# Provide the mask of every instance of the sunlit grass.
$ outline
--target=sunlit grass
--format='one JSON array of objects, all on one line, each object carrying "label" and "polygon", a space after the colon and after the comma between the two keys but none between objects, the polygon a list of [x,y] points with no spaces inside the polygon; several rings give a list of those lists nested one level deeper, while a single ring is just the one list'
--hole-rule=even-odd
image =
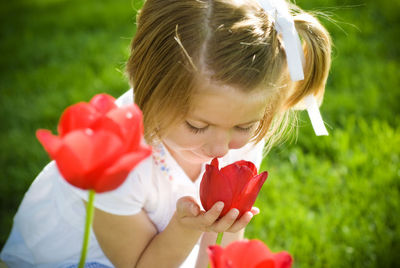
[{"label": "sunlit grass", "polygon": [[36,175],[49,159],[35,137],[35,129],[42,128],[56,130],[57,121],[62,111],[68,106],[79,101],[88,101],[95,93],[106,92],[115,96],[122,94],[129,87],[124,74],[124,65],[128,56],[130,40],[135,30],[135,14],[133,5],[120,1],[72,1],[22,1],[2,3],[0,10],[0,48],[2,52],[0,59],[0,90],[1,94],[0,105],[1,113],[0,138],[2,175],[0,182],[0,213],[1,225],[0,240],[3,245],[11,226],[12,218],[23,195]]},{"label": "sunlit grass", "polygon": [[[364,120],[350,117],[344,130],[338,129],[328,137],[311,137],[309,142],[282,146],[274,150],[264,163],[263,168],[270,172],[270,176],[264,186],[257,203],[262,212],[262,217],[256,216],[246,235],[253,238],[259,237],[278,250],[285,249],[293,253],[298,267],[394,267],[399,263],[395,256],[400,251],[400,178],[400,127],[393,128],[385,123],[375,120],[369,123]],[[299,141],[305,136],[312,135],[311,129],[299,132]]]}]

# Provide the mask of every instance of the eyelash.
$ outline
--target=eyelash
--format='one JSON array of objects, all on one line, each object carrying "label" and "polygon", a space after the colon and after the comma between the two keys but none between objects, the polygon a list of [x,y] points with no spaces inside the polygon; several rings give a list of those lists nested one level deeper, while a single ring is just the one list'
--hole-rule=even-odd
[{"label": "eyelash", "polygon": [[235,129],[242,132],[246,132],[250,131],[253,127],[253,125],[250,126],[245,128],[239,127],[235,127]]},{"label": "eyelash", "polygon": [[190,131],[194,133],[195,134],[199,134],[205,132],[208,128],[209,126],[204,127],[202,128],[198,128],[193,126],[186,121],[186,125]]},{"label": "eyelash", "polygon": [[[207,130],[209,126],[204,127],[202,128],[198,128],[193,126],[189,123],[186,121],[185,123],[189,130],[195,134],[199,134],[203,133]],[[250,126],[245,128],[235,126],[237,127],[234,128],[238,131],[243,132],[249,132],[253,127],[253,125]]]}]

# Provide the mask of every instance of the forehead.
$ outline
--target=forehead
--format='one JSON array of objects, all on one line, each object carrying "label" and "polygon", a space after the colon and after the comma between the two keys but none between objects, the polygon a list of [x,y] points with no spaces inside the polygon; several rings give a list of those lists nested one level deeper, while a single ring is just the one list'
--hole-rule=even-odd
[{"label": "forehead", "polygon": [[204,121],[210,124],[229,127],[237,125],[244,124],[262,119],[269,99],[266,91],[256,90],[253,92],[243,92],[245,91],[233,87],[211,83],[204,83],[198,87],[192,98],[192,102],[188,117],[198,120]]}]

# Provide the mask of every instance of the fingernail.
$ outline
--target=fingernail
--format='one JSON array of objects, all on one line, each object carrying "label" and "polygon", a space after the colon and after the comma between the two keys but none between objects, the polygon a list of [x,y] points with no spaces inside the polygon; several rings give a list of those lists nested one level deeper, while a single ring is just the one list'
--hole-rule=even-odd
[{"label": "fingernail", "polygon": [[254,214],[250,212],[246,212],[249,214],[249,221],[253,218]]},{"label": "fingernail", "polygon": [[240,213],[238,209],[234,208],[234,210],[233,208],[231,213],[233,214],[231,214],[233,218],[236,218],[239,214]]},{"label": "fingernail", "polygon": [[224,203],[220,201],[216,203],[216,207],[218,210],[222,210],[224,206]]},{"label": "fingernail", "polygon": [[251,211],[253,215],[256,215],[260,213],[260,212],[259,208],[255,207],[254,206],[252,211]]}]

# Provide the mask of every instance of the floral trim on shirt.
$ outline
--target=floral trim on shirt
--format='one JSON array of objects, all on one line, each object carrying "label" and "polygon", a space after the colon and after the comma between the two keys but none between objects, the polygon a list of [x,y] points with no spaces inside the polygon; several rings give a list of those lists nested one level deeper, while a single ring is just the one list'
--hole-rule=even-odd
[{"label": "floral trim on shirt", "polygon": [[153,152],[152,157],[155,163],[159,168],[161,171],[169,181],[173,181],[174,180],[172,176],[170,174],[170,167],[167,166],[166,161],[166,152],[164,147],[162,144],[158,144],[154,146],[153,147]]}]

